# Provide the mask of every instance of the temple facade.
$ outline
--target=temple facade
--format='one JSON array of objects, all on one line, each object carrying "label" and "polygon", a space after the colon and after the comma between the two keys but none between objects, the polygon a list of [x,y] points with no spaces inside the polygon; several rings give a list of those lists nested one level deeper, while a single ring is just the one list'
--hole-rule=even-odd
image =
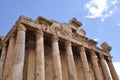
[{"label": "temple facade", "polygon": [[0,80],[119,80],[116,72],[112,62],[112,57],[110,54],[111,49],[112,49],[107,42],[103,42],[103,44],[101,44],[101,48],[97,47],[97,42],[93,40],[86,37],[86,32],[85,30],[81,28],[82,24],[82,23],[77,20],[76,18],[72,18],[68,23],[61,23],[53,20],[49,20],[43,17],[39,16],[36,20],[31,20],[33,19],[24,16],[20,16],[20,18],[18,19],[13,27],[5,37],[1,37],[0,40]]}]

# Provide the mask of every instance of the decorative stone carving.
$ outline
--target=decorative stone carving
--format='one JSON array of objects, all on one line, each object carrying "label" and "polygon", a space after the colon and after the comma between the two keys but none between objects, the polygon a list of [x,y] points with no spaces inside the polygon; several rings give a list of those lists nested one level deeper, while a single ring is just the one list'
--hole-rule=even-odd
[{"label": "decorative stone carving", "polygon": [[91,39],[90,38],[88,42],[92,45],[95,46],[96,46],[98,42],[95,41]]},{"label": "decorative stone carving", "polygon": [[52,42],[56,42],[57,41],[58,43],[59,38],[58,40],[58,36],[54,35],[52,38]]},{"label": "decorative stone carving", "polygon": [[36,33],[37,38],[36,36],[37,41],[41,36],[43,36],[44,35],[42,31],[41,30],[37,30]]},{"label": "decorative stone carving", "polygon": [[80,35],[78,34],[72,34],[72,38],[76,40],[82,42],[80,41],[84,42],[87,42],[88,40],[88,38]]},{"label": "decorative stone carving", "polygon": [[41,27],[43,31],[50,32],[49,26],[44,24],[41,24]]},{"label": "decorative stone carving", "polygon": [[64,27],[57,23],[53,23],[50,27],[50,31],[57,34],[58,35],[63,35],[64,37],[68,37],[69,36],[69,32],[67,30],[66,31]]},{"label": "decorative stone carving", "polygon": [[107,42],[105,42],[101,44],[102,49],[108,52],[111,51],[112,47],[110,46],[109,45]]},{"label": "decorative stone carving", "polygon": [[86,34],[85,30],[81,28],[79,31],[81,36],[82,35],[85,36]]}]

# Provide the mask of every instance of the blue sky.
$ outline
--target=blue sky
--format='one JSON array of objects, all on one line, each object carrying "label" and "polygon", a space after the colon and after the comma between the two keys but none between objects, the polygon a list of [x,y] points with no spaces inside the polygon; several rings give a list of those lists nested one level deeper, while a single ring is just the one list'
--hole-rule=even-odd
[{"label": "blue sky", "polygon": [[[1,0],[0,3],[0,35],[6,35],[10,29],[11,29],[15,22],[19,17],[21,15],[23,15],[31,18],[35,20],[38,16],[42,16],[49,19],[53,19],[58,21],[61,22],[68,22],[72,17],[76,17],[77,19],[83,23],[83,24],[82,28],[86,30],[87,34],[87,37],[98,41],[98,45],[99,47],[101,43],[105,41],[109,43],[112,47],[111,55],[113,56],[113,61],[116,68],[120,67],[120,52],[119,48],[120,44],[120,36],[119,38],[120,32],[120,1],[118,0],[18,0]],[[120,75],[120,70],[118,71],[117,69],[117,71]]]}]

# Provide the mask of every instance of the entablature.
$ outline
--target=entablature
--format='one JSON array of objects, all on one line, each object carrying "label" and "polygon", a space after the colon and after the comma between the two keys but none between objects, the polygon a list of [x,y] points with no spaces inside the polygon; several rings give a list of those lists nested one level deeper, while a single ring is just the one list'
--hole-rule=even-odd
[{"label": "entablature", "polygon": [[[28,28],[26,29],[35,30],[41,30],[46,33],[48,34],[55,35],[56,35],[61,38],[66,40],[70,40],[73,43],[79,45],[81,45],[85,47],[90,49],[94,49],[96,52],[101,53],[107,56],[110,56],[110,54],[106,54],[109,52],[106,52],[106,49],[105,51],[103,47],[102,49],[97,47],[96,44],[97,46],[97,42],[91,39],[89,39],[84,35],[86,34],[85,30],[81,29],[78,29],[72,25],[71,26],[72,21],[70,24],[68,23],[69,24],[65,23],[60,23],[53,21],[48,20],[42,17],[38,17],[36,21],[35,21],[30,18],[24,17],[26,16],[21,16],[13,27],[7,35],[3,41],[3,43],[1,44],[3,44],[9,39],[9,35],[15,32],[16,29],[19,24],[22,24],[26,26]],[[77,26],[81,26],[82,24],[78,22],[73,18],[73,22],[75,22]],[[80,35],[79,31],[82,31],[80,32],[84,34],[81,34]],[[73,27],[74,29],[72,32]],[[46,24],[48,25],[45,25]]]}]

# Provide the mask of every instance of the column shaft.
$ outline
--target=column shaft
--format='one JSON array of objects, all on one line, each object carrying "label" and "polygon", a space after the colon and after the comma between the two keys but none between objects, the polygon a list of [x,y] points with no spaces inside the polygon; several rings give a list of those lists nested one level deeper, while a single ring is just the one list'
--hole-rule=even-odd
[{"label": "column shaft", "polygon": [[110,77],[109,73],[108,72],[107,66],[106,66],[104,58],[102,54],[100,54],[100,60],[103,72],[105,79],[106,80],[111,80]]},{"label": "column shaft", "polygon": [[13,70],[12,76],[12,80],[22,80],[23,76],[24,60],[25,54],[25,42],[26,28],[23,26],[25,25],[19,24],[17,28],[18,28],[17,36],[16,40],[15,51],[15,60]]},{"label": "column shaft", "polygon": [[36,80],[45,80],[45,67],[44,54],[44,43],[43,32],[41,31],[37,31],[36,36]]},{"label": "column shaft", "polygon": [[27,79],[25,80],[35,80],[35,54],[33,50],[29,50],[28,53],[29,53],[28,58],[28,62],[27,65],[28,63],[27,70]]},{"label": "column shaft", "polygon": [[7,52],[5,43],[2,48],[2,51],[0,61],[0,80],[2,80],[3,74],[4,65],[6,52]]},{"label": "column shaft", "polygon": [[84,76],[85,80],[92,80],[92,78],[89,66],[86,55],[85,50],[85,48],[84,47],[80,47],[79,51],[80,53],[81,60],[83,65]]},{"label": "column shaft", "polygon": [[13,65],[14,57],[14,51],[15,41],[13,33],[12,35],[10,35],[9,41],[8,50],[6,56],[6,58],[4,67],[3,76],[3,80],[11,80],[12,78],[12,74],[11,76],[12,72]]},{"label": "column shaft", "polygon": [[57,36],[53,36],[52,41],[52,52],[53,66],[53,72],[54,78],[53,76],[54,80],[62,80],[62,73],[61,64],[60,55],[58,41],[58,37]]},{"label": "column shaft", "polygon": [[66,43],[66,50],[67,56],[68,68],[70,80],[77,80],[77,77],[75,64],[72,50],[71,42],[70,41],[66,41],[65,45]]},{"label": "column shaft", "polygon": [[113,66],[111,57],[107,57],[107,63],[111,73],[113,80],[119,80],[116,72],[114,66]]},{"label": "column shaft", "polygon": [[97,58],[94,50],[91,50],[91,55],[92,63],[95,75],[97,80],[102,80],[102,75],[101,77],[100,70],[98,64]]}]

